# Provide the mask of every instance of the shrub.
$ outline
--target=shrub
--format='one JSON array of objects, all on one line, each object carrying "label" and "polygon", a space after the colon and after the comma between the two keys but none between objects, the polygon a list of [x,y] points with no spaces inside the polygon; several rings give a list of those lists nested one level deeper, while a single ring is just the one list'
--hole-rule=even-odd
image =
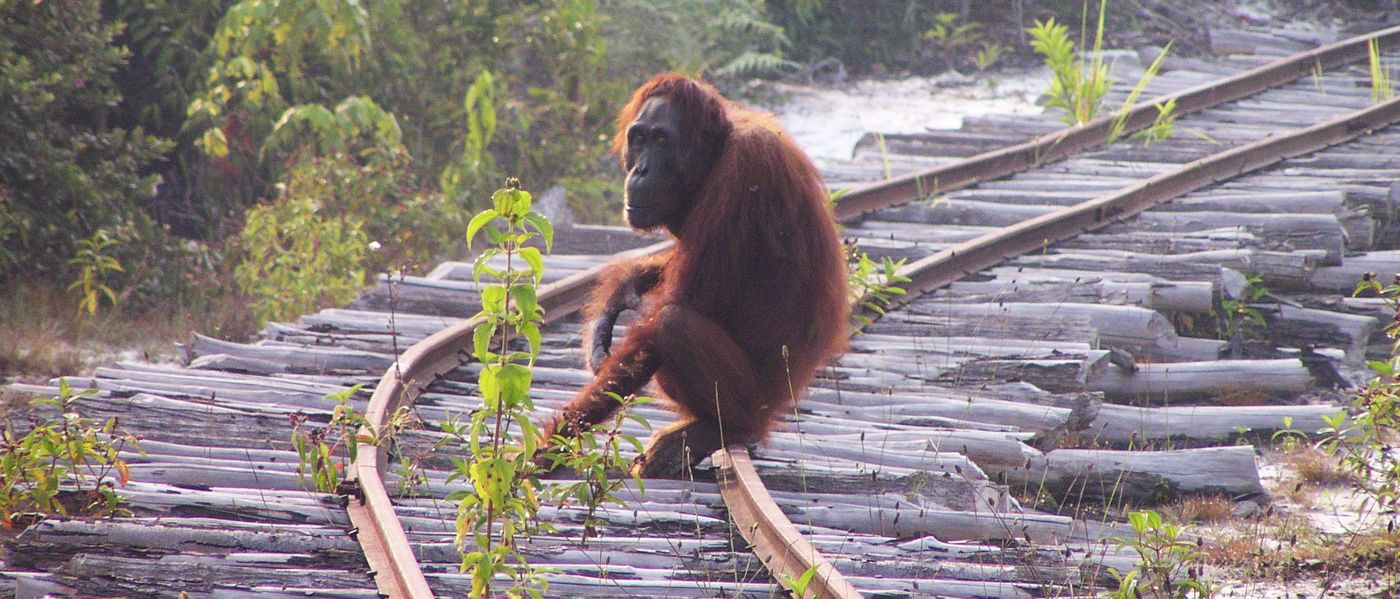
[{"label": "shrub", "polygon": [[121,98],[111,76],[130,54],[114,41],[124,25],[102,20],[98,0],[70,0],[66,1],[0,3],[0,146],[6,149],[0,153],[0,280],[22,273],[63,274],[80,241],[102,230],[124,243],[165,244],[168,238],[140,208],[153,196],[160,179],[149,171],[171,144],[138,128],[122,129],[107,124]]},{"label": "shrub", "polygon": [[350,300],[363,285],[365,276],[364,263],[368,248],[363,221],[356,217],[327,210],[315,199],[318,193],[314,188],[327,184],[309,169],[294,171],[282,197],[270,204],[258,206],[249,211],[247,221],[238,241],[243,253],[243,259],[233,272],[238,285],[255,298],[254,307],[259,321],[291,318],[326,305],[341,304]]}]

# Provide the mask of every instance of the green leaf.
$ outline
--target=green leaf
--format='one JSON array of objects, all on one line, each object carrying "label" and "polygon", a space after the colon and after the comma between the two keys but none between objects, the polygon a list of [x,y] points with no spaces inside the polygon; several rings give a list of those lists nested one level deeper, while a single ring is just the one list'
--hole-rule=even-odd
[{"label": "green leaf", "polygon": [[488,365],[482,369],[478,377],[478,388],[484,403],[489,407],[494,408],[499,402],[501,390],[498,381],[498,374],[501,368],[496,365]]},{"label": "green leaf", "polygon": [[521,192],[517,190],[507,188],[503,188],[495,191],[492,196],[494,210],[501,215],[509,217],[514,214],[513,209],[516,204],[516,195]]},{"label": "green leaf", "polygon": [[222,157],[227,156],[229,152],[225,135],[222,129],[217,127],[213,127],[205,131],[201,138],[201,146],[207,154],[213,157]]},{"label": "green leaf", "polygon": [[511,295],[516,303],[516,309],[528,320],[532,319],[536,312],[539,308],[536,296],[536,291],[533,286],[524,284],[518,284],[512,286],[510,290]]},{"label": "green leaf", "polygon": [[473,342],[474,354],[480,362],[486,362],[485,356],[489,353],[489,345],[492,337],[496,331],[496,322],[487,321],[480,324],[473,330]]},{"label": "green leaf", "polygon": [[[533,277],[537,283],[542,279],[544,269],[542,257],[538,248],[532,247],[522,247],[520,250],[520,257],[525,260],[531,269]],[[525,312],[531,314],[534,312]]]},{"label": "green leaf", "polygon": [[526,339],[530,347],[531,360],[539,356],[542,345],[542,336],[537,324],[530,322],[520,324],[518,330]]},{"label": "green leaf", "polygon": [[504,312],[504,301],[506,297],[506,291],[503,285],[487,285],[481,289],[481,299],[483,310],[489,314],[500,314]]},{"label": "green leaf", "polygon": [[512,209],[512,214],[517,215],[524,215],[529,214],[532,200],[532,194],[523,190],[516,190],[514,197]]},{"label": "green leaf", "polygon": [[547,252],[552,252],[553,232],[552,225],[548,219],[542,215],[531,210],[524,215],[524,220],[544,237]]},{"label": "green leaf", "polygon": [[469,250],[473,239],[478,230],[492,220],[499,216],[498,211],[491,209],[486,209],[474,216],[469,222],[466,231],[466,238]]},{"label": "green leaf", "polygon": [[507,402],[517,403],[527,397],[532,379],[532,374],[529,368],[518,364],[508,364],[500,368],[497,378],[503,400]]}]

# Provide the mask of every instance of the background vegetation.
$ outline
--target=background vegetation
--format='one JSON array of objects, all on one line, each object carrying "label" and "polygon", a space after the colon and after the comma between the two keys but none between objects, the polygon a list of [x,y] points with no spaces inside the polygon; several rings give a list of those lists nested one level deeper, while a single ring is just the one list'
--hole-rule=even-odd
[{"label": "background vegetation", "polygon": [[[231,338],[252,334],[266,318],[286,318],[349,297],[376,273],[417,269],[458,252],[466,217],[483,207],[505,176],[518,176],[533,190],[562,185],[577,219],[592,223],[616,219],[618,175],[607,149],[612,115],[633,87],[656,71],[672,69],[705,75],[736,96],[753,77],[826,80],[843,76],[925,74],[1033,59],[1022,32],[1035,18],[1077,22],[1081,3],[1020,0],[901,0],[877,3],[851,0],[376,0],[0,0],[0,336],[20,341],[0,346],[0,375],[72,373],[87,349],[153,336],[162,347],[194,327]],[[1114,11],[1124,19],[1140,19],[1135,10]]]}]

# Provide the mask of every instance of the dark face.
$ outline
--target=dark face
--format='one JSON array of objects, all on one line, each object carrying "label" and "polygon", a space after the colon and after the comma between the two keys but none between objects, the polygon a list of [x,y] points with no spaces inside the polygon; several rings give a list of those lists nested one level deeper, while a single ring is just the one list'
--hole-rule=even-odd
[{"label": "dark face", "polygon": [[649,229],[664,225],[675,231],[684,217],[701,178],[705,173],[704,154],[683,145],[685,123],[680,113],[663,98],[656,97],[645,101],[636,119],[627,127],[624,160],[627,175],[624,187],[625,217],[629,225],[638,229]]}]

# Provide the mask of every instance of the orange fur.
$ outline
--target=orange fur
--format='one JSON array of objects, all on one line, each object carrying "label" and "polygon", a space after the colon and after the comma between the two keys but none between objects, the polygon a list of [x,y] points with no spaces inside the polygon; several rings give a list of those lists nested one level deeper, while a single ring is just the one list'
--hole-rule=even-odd
[{"label": "orange fur", "polygon": [[[640,272],[648,276],[642,315],[621,345],[604,361],[597,375],[544,430],[574,433],[608,416],[618,405],[606,393],[635,394],[653,377],[680,414],[681,422],[654,437],[647,459],[660,449],[685,445],[697,461],[718,447],[719,441],[749,443],[761,441],[809,383],[820,366],[845,345],[849,315],[844,259],[826,194],[817,169],[770,115],[750,111],[722,98],[711,86],[676,75],[661,75],[639,88],[620,115],[613,150],[625,156],[626,130],[646,100],[660,96],[680,110],[687,125],[686,143],[699,144],[716,156],[708,174],[679,225],[667,225],[677,242],[675,250],[661,257],[613,265],[606,271],[587,314],[591,320],[617,308]],[[668,439],[668,435],[689,433],[689,440]]]}]

